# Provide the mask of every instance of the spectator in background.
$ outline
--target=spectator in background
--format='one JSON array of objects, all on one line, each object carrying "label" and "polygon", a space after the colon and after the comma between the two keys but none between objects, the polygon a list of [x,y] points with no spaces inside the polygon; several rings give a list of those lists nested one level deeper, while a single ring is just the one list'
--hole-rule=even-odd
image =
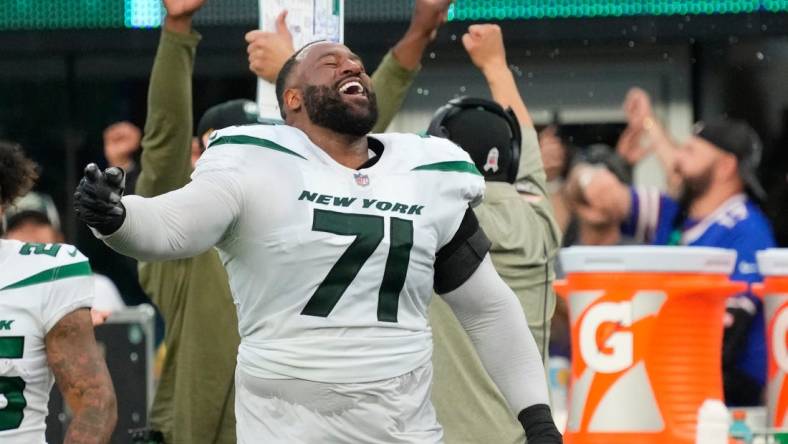
[{"label": "spectator in background", "polygon": [[[546,366],[548,335],[556,299],[552,287],[554,258],[560,245],[560,232],[554,218],[547,195],[546,179],[533,122],[522,100],[507,62],[501,29],[498,25],[471,25],[461,40],[472,61],[485,76],[494,100],[466,99],[454,100],[436,112],[428,132],[432,135],[449,138],[469,153],[486,182],[485,200],[473,210],[491,243],[490,254],[497,271],[517,296]],[[512,444],[525,442],[523,428],[510,413],[506,401],[485,370],[471,342],[446,302],[434,297],[429,310],[434,343],[433,359],[434,371],[432,399],[447,443],[481,443]],[[528,192],[519,194],[514,182]]]},{"label": "spectator in background", "polygon": [[[672,146],[668,134],[649,113],[642,113],[630,123],[635,128],[649,132],[655,143],[662,145],[657,150],[664,163],[673,165],[669,170],[675,178],[671,182],[681,184],[680,198],[675,200],[654,190],[627,188],[608,170],[580,168],[574,172],[569,184],[569,194],[578,207],[591,209],[625,221],[623,231],[640,241],[660,245],[681,245],[720,247],[737,250],[737,262],[731,279],[753,283],[761,280],[755,257],[756,251],[774,247],[774,240],[770,225],[754,200],[764,198],[765,194],[755,175],[760,156],[760,140],[752,128],[745,122],[733,119],[718,119],[696,124],[694,134],[679,148]],[[759,404],[766,377],[766,359],[764,321],[761,302],[751,294],[745,292],[728,300],[723,347],[723,377],[726,403],[736,406]]]},{"label": "spectator in background", "polygon": [[[631,237],[623,235],[621,229],[622,219],[613,217],[609,214],[586,206],[573,206],[569,200],[566,204],[571,214],[571,219],[564,233],[563,246],[567,247],[576,245],[593,246],[606,246],[631,244],[635,242]],[[630,184],[632,180],[631,169],[627,162],[610,147],[603,144],[596,144],[578,152],[572,161],[572,166],[568,175],[571,177],[574,170],[587,167],[605,169],[614,174],[619,181],[626,184]],[[556,305],[556,309],[551,326],[550,354],[570,358],[571,349],[570,326],[567,306],[563,299],[559,298]],[[563,278],[564,274],[559,260],[555,260],[555,270],[557,278]]]},{"label": "spectator in background", "polygon": [[258,123],[258,119],[259,111],[256,103],[247,99],[234,99],[212,107],[206,111],[198,123],[196,140],[198,145],[199,154],[195,155],[193,146],[192,152],[193,166],[201,153],[206,149],[209,137],[213,131],[231,126],[247,124]]},{"label": "spectator in background", "polygon": [[[235,443],[235,419],[233,401],[234,371],[239,340],[236,316],[226,273],[217,252],[213,249],[193,258],[174,261],[141,264],[140,281],[166,319],[167,329],[165,343],[168,348],[161,379],[151,412],[149,442],[162,438],[168,443]],[[192,97],[191,80],[195,54],[200,37],[192,28],[192,15],[203,6],[204,0],[163,0],[167,12],[150,80],[148,99],[148,110],[141,161],[143,167],[136,193],[148,197],[157,196],[187,185],[195,161],[204,150],[199,139],[222,125],[241,124],[247,122],[244,102],[228,102],[208,111],[200,123],[196,139],[192,137]],[[423,52],[444,20],[450,0],[416,0],[410,27],[405,35],[385,57],[372,77],[378,99],[379,119],[374,131],[383,131],[394,117],[417,73]],[[250,67],[254,73],[268,80],[274,80],[285,61],[295,51],[283,14],[277,19],[277,32],[252,31],[247,36]],[[244,117],[239,122],[231,115]]]},{"label": "spectator in background", "polygon": [[571,212],[563,195],[564,183],[569,171],[569,167],[575,150],[562,140],[558,123],[553,123],[538,133],[538,140],[546,176],[548,194],[555,218],[562,233],[566,233],[571,219]]},{"label": "spectator in background", "polygon": [[[16,203],[6,215],[6,229],[4,238],[30,243],[54,244],[63,242],[63,235],[53,224],[47,214],[35,209],[26,209],[19,211],[20,205]],[[104,275],[93,273],[92,277],[95,287],[94,299],[91,310],[106,314],[123,309],[126,307],[114,283]]]},{"label": "spectator in background", "polygon": [[[623,236],[621,230],[622,219],[616,218],[612,215],[587,206],[573,206],[571,201],[567,203],[572,216],[564,235],[563,246],[583,245],[592,246],[603,246],[629,244],[635,242],[629,237]],[[619,181],[625,184],[631,184],[632,180],[631,169],[624,159],[617,154],[611,147],[603,144],[595,144],[578,153],[573,160],[569,176],[578,168],[584,169],[589,167],[605,169],[614,174]],[[558,272],[558,276],[562,277],[563,273]]]},{"label": "spectator in background", "polygon": [[141,148],[142,132],[138,127],[127,121],[123,121],[112,124],[103,131],[104,155],[109,166],[122,168],[126,173],[126,194],[134,194],[137,180],[140,173],[139,167],[136,161],[136,155]]}]

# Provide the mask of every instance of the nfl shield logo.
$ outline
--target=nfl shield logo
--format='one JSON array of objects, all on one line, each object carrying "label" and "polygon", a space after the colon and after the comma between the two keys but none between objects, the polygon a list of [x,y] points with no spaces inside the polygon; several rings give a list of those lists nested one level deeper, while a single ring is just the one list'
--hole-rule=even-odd
[{"label": "nfl shield logo", "polygon": [[370,182],[369,176],[365,174],[363,174],[359,172],[359,173],[354,174],[354,178],[357,185],[364,187],[368,186]]}]

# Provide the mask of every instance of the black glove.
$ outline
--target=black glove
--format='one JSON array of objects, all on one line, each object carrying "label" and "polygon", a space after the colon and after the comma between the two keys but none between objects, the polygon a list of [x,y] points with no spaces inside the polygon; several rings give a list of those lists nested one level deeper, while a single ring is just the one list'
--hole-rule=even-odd
[{"label": "black glove", "polygon": [[518,418],[524,428],[528,444],[563,444],[562,436],[557,429],[553,420],[550,407],[544,404],[538,404],[529,407],[521,411]]},{"label": "black glove", "polygon": [[91,163],[84,169],[84,176],[81,180],[74,195],[74,206],[77,217],[90,226],[104,235],[112,234],[120,228],[125,218],[126,213],[121,201],[125,186],[125,174],[122,169],[115,167],[108,168],[102,172],[95,163]]},{"label": "black glove", "polygon": [[163,434],[161,432],[153,430],[146,428],[140,429],[132,429],[128,431],[130,435],[132,444],[164,444],[165,442]]}]

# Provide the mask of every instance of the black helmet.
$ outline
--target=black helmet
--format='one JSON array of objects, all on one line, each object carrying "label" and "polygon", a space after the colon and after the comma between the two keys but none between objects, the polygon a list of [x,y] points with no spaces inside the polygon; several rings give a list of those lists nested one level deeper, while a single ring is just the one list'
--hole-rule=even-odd
[{"label": "black helmet", "polygon": [[497,103],[486,99],[462,97],[452,100],[437,110],[430,123],[427,133],[434,136],[446,138],[457,144],[468,153],[486,180],[514,183],[517,177],[520,156],[521,136],[519,122],[510,108],[505,110]]}]

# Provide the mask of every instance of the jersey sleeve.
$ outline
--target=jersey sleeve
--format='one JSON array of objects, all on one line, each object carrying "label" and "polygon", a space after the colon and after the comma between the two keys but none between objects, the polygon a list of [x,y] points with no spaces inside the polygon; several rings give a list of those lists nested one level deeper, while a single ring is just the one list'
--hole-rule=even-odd
[{"label": "jersey sleeve", "polygon": [[190,183],[183,188],[147,200],[138,196],[125,196],[122,201],[126,211],[126,217],[121,228],[111,235],[103,236],[95,232],[107,245],[122,254],[147,261],[171,260],[191,257],[206,251],[228,237],[244,206],[243,167],[245,147],[228,144],[217,148],[209,148],[198,162]]},{"label": "jersey sleeve", "polygon": [[418,166],[413,170],[432,170],[458,174],[447,179],[446,183],[455,188],[460,198],[464,200],[472,207],[476,207],[484,199],[485,183],[483,175],[479,172],[468,153],[448,139],[431,136],[423,139],[426,146],[424,149],[425,155]]},{"label": "jersey sleeve", "polygon": [[[62,244],[52,262],[51,267],[35,275],[48,280],[45,284],[46,290],[40,302],[40,317],[45,334],[66,315],[80,308],[90,308],[93,302],[94,294],[94,283],[90,265],[87,258],[73,246]],[[37,257],[40,264],[48,258]]]},{"label": "jersey sleeve", "polygon": [[656,187],[631,187],[630,191],[632,204],[629,216],[622,225],[622,233],[633,238],[638,242],[645,243],[654,243],[657,238],[657,232],[660,225],[666,223],[668,218],[675,214],[678,208],[678,204],[667,196],[660,193]]}]

